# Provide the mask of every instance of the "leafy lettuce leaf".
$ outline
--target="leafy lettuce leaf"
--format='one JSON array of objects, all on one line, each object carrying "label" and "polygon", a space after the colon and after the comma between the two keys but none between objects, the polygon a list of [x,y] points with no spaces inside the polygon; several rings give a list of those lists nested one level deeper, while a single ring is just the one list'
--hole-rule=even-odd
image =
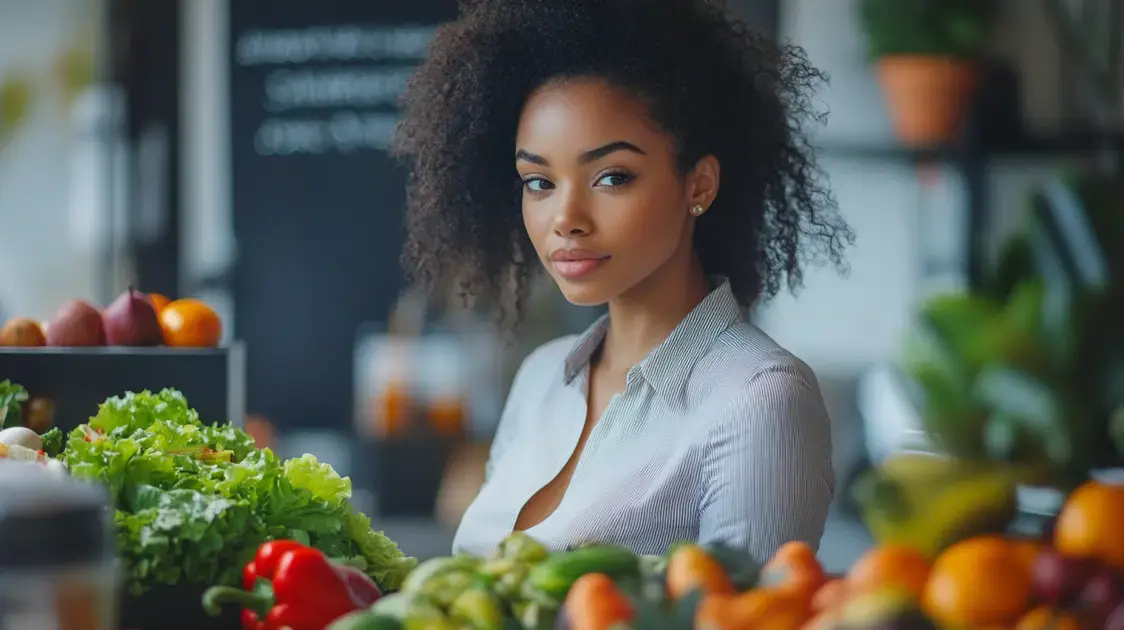
[{"label": "leafy lettuce leaf", "polygon": [[128,393],[106,400],[89,423],[70,432],[62,457],[72,476],[101,482],[108,487],[114,502],[118,552],[126,563],[129,589],[138,594],[156,585],[239,585],[242,568],[263,541],[290,537],[361,567],[385,589],[396,589],[417,560],[405,557],[394,542],[372,529],[370,519],[350,506],[351,482],[310,454],[283,462],[270,449],[256,449],[252,437],[231,425],[205,425],[178,390],[166,389],[159,392]]},{"label": "leafy lettuce leaf", "polygon": [[41,435],[41,448],[48,457],[56,458],[61,454],[64,444],[64,435],[60,429],[55,427]]}]

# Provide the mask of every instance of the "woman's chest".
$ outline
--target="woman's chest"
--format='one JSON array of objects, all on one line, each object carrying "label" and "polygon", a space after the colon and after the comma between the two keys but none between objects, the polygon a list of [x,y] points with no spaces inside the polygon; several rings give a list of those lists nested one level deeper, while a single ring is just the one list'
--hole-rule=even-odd
[{"label": "woman's chest", "polygon": [[[648,396],[616,396],[605,405],[602,414],[587,435],[556,509],[528,532],[548,542],[558,541],[558,547],[592,540],[626,545],[643,552],[658,552],[676,540],[688,538],[697,532],[698,511],[703,489],[702,448],[691,427],[683,425],[682,419]],[[490,512],[495,521],[514,524],[526,502],[563,472],[581,439],[587,408],[582,398],[548,397],[540,407],[536,422],[524,422],[513,444],[494,465],[492,477],[478,499],[478,508]]]}]

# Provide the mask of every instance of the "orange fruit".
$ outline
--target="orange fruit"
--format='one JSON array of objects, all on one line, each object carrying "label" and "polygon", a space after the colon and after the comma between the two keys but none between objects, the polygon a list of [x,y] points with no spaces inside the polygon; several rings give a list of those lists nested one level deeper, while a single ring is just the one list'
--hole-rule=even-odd
[{"label": "orange fruit", "polygon": [[923,554],[912,547],[904,544],[889,543],[875,547],[868,551],[853,564],[846,577],[851,592],[867,592],[883,588],[891,588],[905,592],[916,598],[921,598],[932,564]]},{"label": "orange fruit", "polygon": [[1033,568],[1038,559],[1039,554],[1048,547],[1045,543],[1039,540],[1026,538],[1019,538],[1015,539],[1010,539],[1010,543],[1012,544],[1019,556],[1023,559],[1027,566]]},{"label": "orange fruit", "polygon": [[159,293],[148,293],[147,298],[152,305],[156,313],[159,314],[161,310],[171,302],[169,298]]},{"label": "orange fruit", "polygon": [[850,586],[846,580],[842,578],[834,578],[826,581],[820,588],[816,590],[811,602],[811,607],[813,611],[818,613],[835,609],[839,607],[846,599],[850,592]]},{"label": "orange fruit", "polygon": [[1057,518],[1054,530],[1054,546],[1062,555],[1097,559],[1119,570],[1124,570],[1124,538],[1119,529],[1124,520],[1124,486],[1093,481],[1088,481],[1080,486],[1069,495]]},{"label": "orange fruit", "polygon": [[1029,611],[1019,619],[1014,630],[1082,630],[1082,623],[1073,614],[1056,610],[1047,606],[1039,606]]},{"label": "orange fruit", "polygon": [[222,334],[222,324],[220,318],[208,305],[197,299],[187,298],[173,301],[163,308],[158,315],[165,342],[168,346],[179,347],[214,347],[219,344]]},{"label": "orange fruit", "polygon": [[9,320],[0,330],[0,346],[37,347],[46,346],[46,337],[43,329],[37,321],[27,318],[20,317]]},{"label": "orange fruit", "polygon": [[772,588],[757,588],[737,595],[721,594],[709,595],[702,600],[696,612],[694,627],[699,630],[741,630],[747,628],[758,630],[799,630],[810,618],[807,606],[799,595],[788,590]]},{"label": "orange fruit", "polygon": [[590,573],[582,576],[574,582],[565,599],[564,608],[574,627],[587,630],[607,630],[628,623],[635,615],[632,604],[618,588],[609,576],[599,573]]},{"label": "orange fruit", "polygon": [[836,609],[828,609],[817,613],[802,626],[800,630],[837,630],[842,627],[846,627],[841,612]]},{"label": "orange fruit", "polygon": [[732,594],[735,590],[734,585],[722,565],[698,545],[685,545],[676,549],[669,558],[666,572],[668,594],[674,599],[682,598],[694,590],[699,589],[705,594]]},{"label": "orange fruit", "polygon": [[826,580],[824,569],[816,557],[815,551],[806,543],[799,541],[793,541],[783,544],[762,569],[761,582],[768,586],[776,586],[799,593],[809,601]]},{"label": "orange fruit", "polygon": [[950,626],[976,626],[1014,624],[1025,611],[1030,601],[1032,586],[1032,574],[1021,551],[1009,541],[999,536],[979,536],[956,543],[944,551],[934,562],[923,592],[922,603],[926,613],[938,623]]}]

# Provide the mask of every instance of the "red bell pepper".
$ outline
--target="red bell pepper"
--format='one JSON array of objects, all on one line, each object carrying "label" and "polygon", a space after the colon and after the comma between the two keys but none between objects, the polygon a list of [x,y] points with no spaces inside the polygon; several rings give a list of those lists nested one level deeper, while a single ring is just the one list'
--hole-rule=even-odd
[{"label": "red bell pepper", "polygon": [[292,541],[272,541],[262,545],[255,557],[243,570],[243,589],[222,586],[210,588],[204,595],[203,604],[209,615],[220,615],[222,603],[236,603],[243,607],[241,619],[244,630],[320,630],[339,617],[356,610],[367,608],[381,597],[381,592],[370,578],[356,569],[334,563],[320,551]]}]

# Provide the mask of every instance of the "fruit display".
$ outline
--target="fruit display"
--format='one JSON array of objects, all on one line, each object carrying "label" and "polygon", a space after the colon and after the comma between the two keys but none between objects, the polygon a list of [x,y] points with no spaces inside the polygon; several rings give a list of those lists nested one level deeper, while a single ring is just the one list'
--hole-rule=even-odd
[{"label": "fruit display", "polygon": [[[903,542],[880,542],[869,550],[843,575],[827,575],[810,546],[799,542],[785,543],[763,567],[731,549],[687,543],[675,546],[664,556],[636,556],[616,546],[591,545],[555,554],[521,532],[511,534],[491,557],[456,556],[426,560],[405,578],[399,591],[384,596],[369,607],[349,610],[327,625],[328,629],[539,630],[953,630],[1124,630],[1124,566],[1121,562],[1120,520],[1106,520],[1106,509],[1124,510],[1124,487],[1090,482],[1066,503],[1053,538],[1039,541],[986,533],[970,535],[929,554]],[[230,599],[260,607],[259,597]]]},{"label": "fruit display", "polygon": [[812,619],[812,601],[828,580],[812,549],[801,543],[786,544],[763,568],[743,554],[721,546],[705,547],[688,543],[675,546],[664,556],[638,556],[618,546],[591,544],[555,554],[522,532],[513,532],[489,558],[463,555],[426,560],[407,576],[400,591],[386,595],[365,610],[350,611],[327,626],[331,630],[357,630],[379,628],[451,630],[552,629],[570,630],[651,629],[799,629]]},{"label": "fruit display", "polygon": [[191,348],[211,348],[220,345],[223,329],[221,319],[210,306],[196,298],[172,300],[158,293],[144,294],[131,286],[102,310],[84,300],[72,300],[62,305],[47,322],[42,323],[27,317],[13,317],[0,328],[0,346],[27,348],[42,347],[67,347],[82,348],[112,346],[125,347],[148,347],[161,346]]},{"label": "fruit display", "polygon": [[866,519],[879,544],[853,565],[845,577],[828,582],[813,600],[817,628],[836,628],[853,598],[897,602],[923,614],[938,628],[983,628],[1103,630],[1124,629],[1124,485],[1089,479],[1070,493],[1051,527],[1035,539],[1008,534],[1018,474],[998,464],[966,463],[949,458],[916,454],[893,457],[856,486]]},{"label": "fruit display", "polygon": [[619,546],[591,544],[554,553],[522,532],[511,533],[490,557],[459,555],[424,561],[406,577],[397,592],[389,593],[368,608],[349,611],[328,626],[334,630],[385,628],[452,630],[613,630],[894,630],[1124,630],[1124,486],[1090,479],[1071,492],[1051,531],[1035,539],[1010,534],[1017,474],[997,464],[969,463],[931,455],[905,454],[889,459],[855,487],[876,541],[843,575],[828,575],[809,544],[788,542],[761,566],[735,549],[690,543],[675,545],[662,556],[638,556]]}]

